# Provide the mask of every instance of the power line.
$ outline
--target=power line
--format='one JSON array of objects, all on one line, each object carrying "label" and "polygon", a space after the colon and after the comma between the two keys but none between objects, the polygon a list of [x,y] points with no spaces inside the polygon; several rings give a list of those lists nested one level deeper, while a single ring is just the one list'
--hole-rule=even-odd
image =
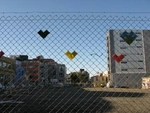
[{"label": "power line", "polygon": [[53,14],[57,13],[70,14],[68,13],[72,14],[70,13],[82,14],[86,13],[95,14],[149,14],[150,12],[44,12],[36,11],[32,11],[30,12],[0,12],[0,14],[31,14],[36,13],[40,14],[41,13],[51,13],[51,14],[55,13]]},{"label": "power line", "polygon": [[95,53],[93,54],[89,54],[91,55],[95,55],[99,57],[100,57],[104,54],[103,53],[100,55],[99,55]]}]

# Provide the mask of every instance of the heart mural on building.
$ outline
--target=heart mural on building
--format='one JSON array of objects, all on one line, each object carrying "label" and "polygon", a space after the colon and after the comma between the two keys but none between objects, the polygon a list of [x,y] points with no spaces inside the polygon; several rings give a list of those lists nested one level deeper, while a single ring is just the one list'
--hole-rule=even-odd
[{"label": "heart mural on building", "polygon": [[122,55],[121,53],[118,57],[116,54],[113,54],[112,56],[116,62],[117,61],[119,64],[120,60],[121,62],[124,57],[123,53]]},{"label": "heart mural on building", "polygon": [[123,39],[126,43],[130,45],[137,37],[137,35],[133,32],[132,31],[128,33],[126,30],[125,32],[121,33],[120,35],[121,39],[122,37]]}]

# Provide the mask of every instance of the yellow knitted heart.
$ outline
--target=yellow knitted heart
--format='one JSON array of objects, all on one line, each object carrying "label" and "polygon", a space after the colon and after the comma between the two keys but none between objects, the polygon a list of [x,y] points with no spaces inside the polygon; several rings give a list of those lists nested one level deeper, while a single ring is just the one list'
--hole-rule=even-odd
[{"label": "yellow knitted heart", "polygon": [[68,58],[72,60],[77,54],[77,52],[75,51],[71,53],[68,51],[64,54],[68,57]]}]

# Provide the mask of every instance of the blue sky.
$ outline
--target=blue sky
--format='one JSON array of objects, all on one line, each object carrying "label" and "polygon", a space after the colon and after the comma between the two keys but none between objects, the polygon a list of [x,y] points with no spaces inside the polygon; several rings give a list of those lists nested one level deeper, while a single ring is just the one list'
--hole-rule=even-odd
[{"label": "blue sky", "polygon": [[148,0],[125,0],[127,1],[121,0],[35,0],[13,0],[13,2],[10,2],[10,0],[1,0],[0,3],[0,12],[38,12],[149,12],[150,10],[150,6],[149,8],[150,1]]},{"label": "blue sky", "polygon": [[[97,72],[101,72],[107,70],[107,58],[106,35],[106,30],[111,29],[121,29],[130,28],[132,29],[149,28],[150,26],[146,26],[145,22],[134,22],[126,20],[127,21],[121,21],[111,20],[110,16],[106,17],[107,12],[134,12],[132,13],[108,13],[114,16],[118,15],[125,16],[131,16],[130,20],[134,16],[144,16],[149,17],[150,13],[145,13],[150,11],[150,6],[149,8],[150,1],[148,0],[113,0],[114,1],[108,0],[36,0],[14,0],[11,3],[10,0],[1,0],[0,3],[1,20],[0,23],[0,37],[1,39],[0,43],[1,47],[0,49],[4,51],[5,55],[16,54],[28,54],[30,58],[34,58],[38,55],[42,55],[47,58],[52,58],[57,62],[66,64],[68,72],[75,71],[79,71],[80,68],[83,68],[89,72],[90,72],[91,76]],[[40,30],[49,30],[50,34],[44,40],[36,33]],[[79,54],[72,60],[67,58],[64,53],[68,51],[73,52],[74,50]],[[36,12],[36,13],[32,19],[32,14],[28,13],[13,13],[14,15],[23,15],[15,20],[15,17],[9,17],[12,13],[7,13],[8,12]],[[70,14],[69,18],[72,18],[75,14],[75,19],[66,20],[68,19],[57,19],[63,15],[65,17]],[[76,20],[80,15],[84,16],[88,15],[87,20]],[[102,21],[96,20],[96,17],[100,15],[108,19]],[[44,19],[51,15],[57,15],[56,20],[53,17],[49,18],[53,20]],[[99,55],[104,54],[100,57],[95,55],[91,56],[91,54],[95,53]],[[39,15],[40,20],[33,20],[39,18],[35,16],[35,15]],[[52,13],[38,13],[40,12],[54,12]],[[70,13],[68,12],[81,12],[79,13]],[[100,13],[90,13],[92,12],[102,12]],[[146,12],[144,13],[135,13],[137,12]],[[45,18],[41,15],[45,14]],[[83,13],[84,12],[88,12],[87,14]],[[23,19],[20,22],[19,19]],[[94,19],[89,20],[93,17]],[[27,17],[23,16],[27,15]]]}]

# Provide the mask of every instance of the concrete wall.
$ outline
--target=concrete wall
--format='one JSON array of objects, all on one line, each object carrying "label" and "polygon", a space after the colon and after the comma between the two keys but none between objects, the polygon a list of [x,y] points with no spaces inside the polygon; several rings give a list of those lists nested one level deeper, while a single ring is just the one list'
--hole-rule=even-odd
[{"label": "concrete wall", "polygon": [[150,30],[144,30],[143,33],[143,38],[144,36],[143,41],[145,54],[145,58],[143,59],[145,59],[146,67],[146,72],[149,73],[150,73]]},{"label": "concrete wall", "polygon": [[110,86],[124,87],[125,86],[132,88],[141,88],[142,86],[142,77],[147,76],[150,74],[146,74],[142,73],[144,74],[140,73],[141,74],[137,73],[130,74],[132,73],[129,74],[112,74],[111,77]]}]

